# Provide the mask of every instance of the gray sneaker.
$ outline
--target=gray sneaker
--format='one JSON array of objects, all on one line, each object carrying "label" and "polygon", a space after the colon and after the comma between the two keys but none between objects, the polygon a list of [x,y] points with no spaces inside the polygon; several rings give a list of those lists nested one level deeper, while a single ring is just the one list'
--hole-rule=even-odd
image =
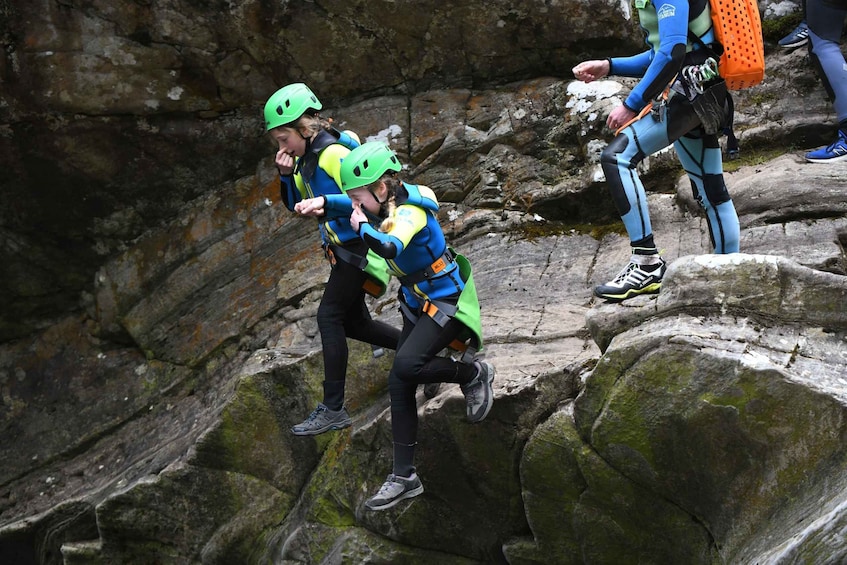
[{"label": "gray sneaker", "polygon": [[466,398],[467,418],[469,422],[476,423],[482,421],[488,414],[493,404],[494,396],[492,385],[495,374],[495,369],[491,364],[485,361],[475,361],[474,363],[478,371],[476,377],[468,383],[460,387]]},{"label": "gray sneaker", "polygon": [[302,422],[292,427],[291,432],[295,435],[317,435],[332,430],[339,430],[348,427],[352,424],[352,420],[344,407],[337,411],[329,410],[323,403],[319,403],[316,409]]},{"label": "gray sneaker", "polygon": [[370,510],[384,510],[392,507],[401,501],[410,498],[420,495],[424,490],[423,486],[416,473],[413,473],[410,478],[399,477],[393,474],[388,475],[387,479],[380,488],[377,494],[370,498],[365,502],[365,506]]},{"label": "gray sneaker", "polygon": [[423,388],[425,398],[430,399],[434,398],[438,394],[441,384],[442,383],[426,383]]}]

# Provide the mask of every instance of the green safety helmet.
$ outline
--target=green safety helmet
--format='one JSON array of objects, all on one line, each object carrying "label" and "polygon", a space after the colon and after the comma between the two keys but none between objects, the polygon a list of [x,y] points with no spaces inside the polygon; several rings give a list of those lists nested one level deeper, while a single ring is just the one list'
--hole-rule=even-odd
[{"label": "green safety helmet", "polygon": [[396,155],[384,141],[366,142],[353,150],[341,161],[340,175],[342,183],[341,188],[343,192],[368,185],[380,179],[383,174],[389,170],[399,172],[401,169],[401,165]]},{"label": "green safety helmet", "polygon": [[322,104],[308,86],[302,83],[292,83],[280,89],[270,96],[264,107],[264,115],[267,132],[274,128],[292,123],[310,110],[317,111],[322,108]]}]

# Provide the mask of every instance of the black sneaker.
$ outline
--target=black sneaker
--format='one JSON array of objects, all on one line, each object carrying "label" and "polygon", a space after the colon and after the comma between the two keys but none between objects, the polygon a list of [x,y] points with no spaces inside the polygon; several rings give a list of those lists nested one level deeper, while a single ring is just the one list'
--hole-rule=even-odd
[{"label": "black sneaker", "polygon": [[466,408],[468,421],[475,423],[482,421],[488,414],[493,404],[494,396],[492,385],[495,374],[495,369],[491,364],[485,361],[475,361],[474,364],[477,369],[477,375],[468,383],[460,387],[466,399]]},{"label": "black sneaker", "polygon": [[[605,284],[595,287],[594,294],[599,297],[614,302],[619,302],[640,294],[659,293],[666,268],[666,263],[662,259],[657,266],[646,266],[630,262],[613,280]],[[645,267],[654,269],[645,271]]]},{"label": "black sneaker", "polygon": [[805,21],[801,21],[795,29],[778,42],[779,46],[783,48],[790,49],[800,47],[806,44],[809,40],[810,29]]},{"label": "black sneaker", "polygon": [[401,501],[410,498],[420,495],[424,490],[423,486],[416,473],[413,473],[411,477],[407,478],[397,476],[393,474],[388,475],[387,479],[380,488],[377,494],[370,498],[365,502],[365,506],[370,510],[384,510],[392,507]]},{"label": "black sneaker", "polygon": [[317,435],[332,430],[339,430],[348,427],[352,424],[352,420],[344,407],[337,411],[329,410],[323,403],[319,403],[316,409],[302,422],[292,427],[291,432],[295,435]]}]

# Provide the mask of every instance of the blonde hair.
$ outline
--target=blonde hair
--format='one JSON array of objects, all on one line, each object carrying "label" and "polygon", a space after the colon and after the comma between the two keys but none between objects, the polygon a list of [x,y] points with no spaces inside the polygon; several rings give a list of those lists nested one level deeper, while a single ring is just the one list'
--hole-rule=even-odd
[{"label": "blonde hair", "polygon": [[306,130],[310,137],[317,133],[322,129],[329,131],[332,127],[332,119],[324,119],[317,115],[304,114],[293,123],[287,126],[299,130]]},{"label": "blonde hair", "polygon": [[396,209],[396,198],[397,190],[401,185],[401,181],[392,170],[383,174],[374,184],[381,182],[386,183],[388,198],[386,202],[387,216],[380,225],[379,230],[384,233],[388,232],[394,227],[395,223],[394,213]]}]

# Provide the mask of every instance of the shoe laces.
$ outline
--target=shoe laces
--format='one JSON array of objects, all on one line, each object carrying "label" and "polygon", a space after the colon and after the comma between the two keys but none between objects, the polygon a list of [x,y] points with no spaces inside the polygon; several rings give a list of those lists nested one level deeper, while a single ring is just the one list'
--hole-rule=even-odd
[{"label": "shoe laces", "polygon": [[396,475],[390,474],[387,479],[382,485],[378,491],[377,496],[382,496],[390,494],[392,487],[395,483],[400,483],[395,479],[397,479]]},{"label": "shoe laces", "polygon": [[841,145],[847,148],[847,139],[840,132],[835,141],[826,147],[826,153],[830,153],[834,152],[835,148],[840,145]]},{"label": "shoe laces", "polygon": [[630,274],[634,270],[639,266],[631,262],[625,266],[612,281],[614,283],[621,284]]},{"label": "shoe laces", "polygon": [[623,285],[627,283],[635,285],[641,285],[647,277],[652,276],[662,268],[660,263],[656,268],[656,270],[648,271],[641,265],[634,263],[630,263],[618,276],[614,281],[618,284]]},{"label": "shoe laces", "polygon": [[477,393],[480,387],[476,386],[471,386],[467,392],[467,399],[471,405],[476,405],[477,401]]},{"label": "shoe laces", "polygon": [[307,421],[313,421],[317,419],[320,415],[322,413],[328,410],[327,406],[320,405],[308,416]]},{"label": "shoe laces", "polygon": [[465,392],[467,399],[473,404],[475,404],[477,400],[476,396],[481,387],[474,386],[482,382],[482,377],[484,369],[481,363],[475,363],[475,367],[477,368],[477,375],[463,387],[463,392]]}]

